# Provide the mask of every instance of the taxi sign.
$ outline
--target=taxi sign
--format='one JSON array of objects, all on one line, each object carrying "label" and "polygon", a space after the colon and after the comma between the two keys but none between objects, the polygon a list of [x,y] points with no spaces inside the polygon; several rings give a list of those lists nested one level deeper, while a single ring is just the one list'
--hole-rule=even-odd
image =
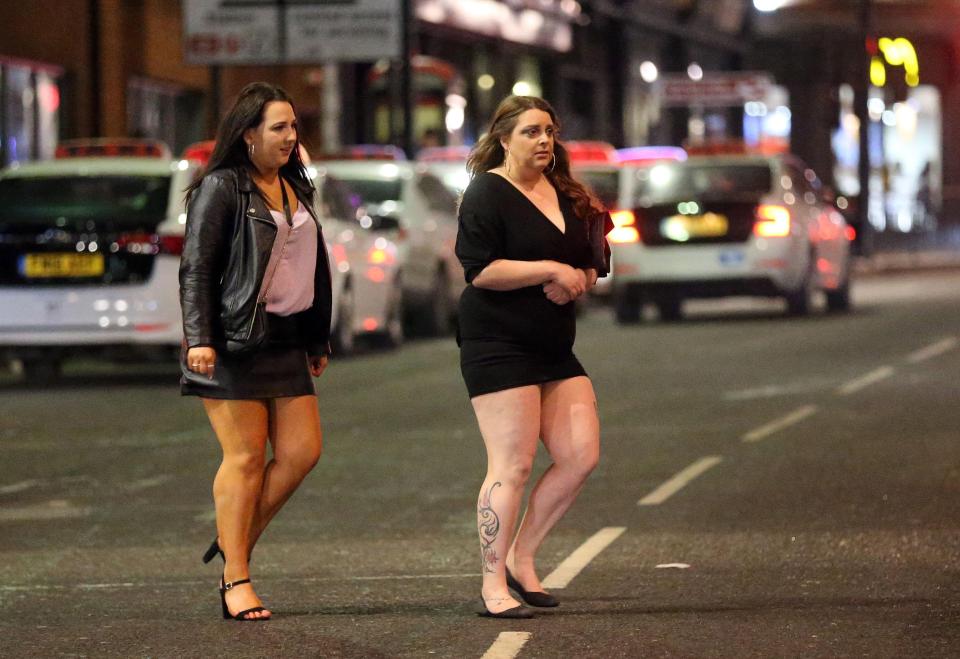
[{"label": "taxi sign", "polygon": [[20,274],[27,278],[74,278],[97,277],[104,274],[104,262],[103,255],[98,253],[91,254],[71,253],[32,253],[23,255],[20,259]]},{"label": "taxi sign", "polygon": [[346,146],[342,151],[321,154],[315,159],[320,160],[372,160],[395,161],[407,161],[406,156],[402,149],[393,145],[365,144]]},{"label": "taxi sign", "polygon": [[90,139],[68,140],[59,143],[55,151],[55,157],[59,159],[82,157],[143,157],[163,159],[171,158],[170,150],[164,143],[156,140],[102,138],[104,139]]}]

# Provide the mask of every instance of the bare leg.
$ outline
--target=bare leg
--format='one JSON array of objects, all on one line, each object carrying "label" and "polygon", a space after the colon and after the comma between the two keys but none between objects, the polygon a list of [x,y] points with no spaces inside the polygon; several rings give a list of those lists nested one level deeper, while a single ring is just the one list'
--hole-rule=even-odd
[{"label": "bare leg", "polygon": [[590,379],[584,377],[577,377],[543,385],[541,416],[541,437],[553,461],[532,490],[525,515],[507,559],[507,563],[513,575],[527,590],[542,591],[542,586],[535,569],[535,556],[545,537],[573,503],[599,459],[599,424],[594,393]]},{"label": "bare leg", "polygon": [[248,553],[252,550],[263,531],[318,461],[322,450],[322,434],[316,396],[304,396],[273,399],[270,404],[270,426],[269,437],[273,450],[273,458],[265,467],[259,504],[251,526]]},{"label": "bare leg", "polygon": [[477,508],[478,525],[481,547],[483,580],[482,595],[488,611],[497,613],[520,605],[507,590],[504,563],[515,526],[521,500],[535,454],[540,424],[540,387],[533,385],[473,397],[472,402],[487,452],[488,463],[486,477],[481,488]]},{"label": "bare leg", "polygon": [[[223,460],[214,480],[213,488],[220,545],[225,555],[224,579],[228,582],[249,578],[248,551],[251,528],[262,485],[267,435],[268,409],[266,404],[259,401],[202,399],[206,412],[223,451]],[[241,584],[226,593],[229,611],[236,612],[263,605],[250,584]],[[270,611],[248,614],[248,617],[270,617]]]}]

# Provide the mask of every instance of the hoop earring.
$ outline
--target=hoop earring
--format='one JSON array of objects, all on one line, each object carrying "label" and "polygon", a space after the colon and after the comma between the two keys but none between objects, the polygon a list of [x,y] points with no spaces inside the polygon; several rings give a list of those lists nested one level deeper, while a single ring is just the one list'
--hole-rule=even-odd
[{"label": "hoop earring", "polygon": [[546,174],[552,173],[554,170],[556,166],[556,154],[554,153],[553,152],[552,157],[551,165],[549,170],[545,169],[544,172]]}]

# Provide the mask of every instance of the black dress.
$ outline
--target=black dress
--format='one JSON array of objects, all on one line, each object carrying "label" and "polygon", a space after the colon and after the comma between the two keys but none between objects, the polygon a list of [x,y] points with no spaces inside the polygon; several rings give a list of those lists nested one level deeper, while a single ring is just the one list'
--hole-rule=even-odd
[{"label": "black dress", "polygon": [[[516,387],[587,375],[572,351],[576,330],[575,303],[558,305],[548,300],[541,285],[506,291],[495,291],[467,285],[460,298],[458,342],[460,346],[461,370],[470,397]],[[487,172],[476,177],[466,189],[460,206],[456,253],[462,264],[468,285],[491,262],[498,259],[525,261],[553,260],[578,268],[592,268],[592,256],[585,225],[575,214],[571,200],[557,194],[566,230],[561,232],[525,195],[502,176]]]}]

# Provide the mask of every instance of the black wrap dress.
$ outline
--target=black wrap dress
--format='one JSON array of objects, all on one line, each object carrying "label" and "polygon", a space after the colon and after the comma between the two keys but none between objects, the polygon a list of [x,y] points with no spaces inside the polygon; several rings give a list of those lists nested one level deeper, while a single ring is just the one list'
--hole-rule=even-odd
[{"label": "black wrap dress", "polygon": [[575,303],[558,305],[548,300],[541,285],[506,291],[483,290],[469,284],[491,262],[498,259],[525,261],[551,260],[586,269],[593,266],[585,224],[576,216],[571,200],[558,193],[559,204],[565,221],[565,231],[561,230],[509,181],[497,174],[486,172],[473,179],[464,194],[459,211],[456,253],[463,266],[468,285],[461,295],[458,314],[461,370],[470,397],[517,387],[587,375],[572,351],[576,333]]}]

